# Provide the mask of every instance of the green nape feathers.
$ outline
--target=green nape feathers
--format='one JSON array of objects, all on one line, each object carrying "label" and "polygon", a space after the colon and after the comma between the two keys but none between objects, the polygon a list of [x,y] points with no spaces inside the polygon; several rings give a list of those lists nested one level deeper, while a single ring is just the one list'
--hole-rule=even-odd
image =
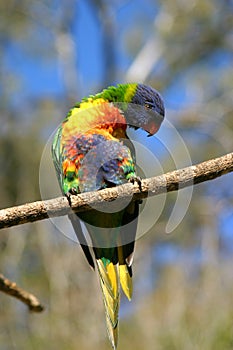
[{"label": "green nape feathers", "polygon": [[[54,138],[52,149],[53,160],[62,192],[68,197],[72,194],[92,191],[115,186],[137,179],[134,147],[127,135],[127,127],[140,128],[144,129],[149,135],[153,135],[159,128],[164,117],[164,104],[158,92],[149,86],[133,83],[135,84],[120,84],[116,86],[112,86],[95,95],[84,98],[71,109],[59,127]],[[120,302],[120,286],[129,300],[132,298],[132,267],[134,246],[139,210],[139,201],[133,201],[127,202],[119,201],[78,214],[68,214],[83,251],[91,267],[98,270],[105,308],[107,328],[112,347],[116,350],[118,335],[118,314]],[[93,255],[88,245],[86,229],[90,237]]]},{"label": "green nape feathers", "polygon": [[132,84],[119,84],[116,86],[110,86],[106,89],[105,89],[101,92],[94,95],[91,95],[82,99],[82,101],[75,104],[75,107],[79,107],[82,102],[86,102],[91,99],[91,100],[104,99],[105,101],[112,102],[126,102],[130,103],[135,95],[137,87],[138,84],[134,83],[130,83]]}]

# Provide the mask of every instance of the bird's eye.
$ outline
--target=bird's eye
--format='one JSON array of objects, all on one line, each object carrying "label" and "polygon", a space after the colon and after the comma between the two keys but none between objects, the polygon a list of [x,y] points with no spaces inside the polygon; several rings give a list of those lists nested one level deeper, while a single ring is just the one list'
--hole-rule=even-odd
[{"label": "bird's eye", "polygon": [[153,104],[150,102],[146,102],[144,105],[146,109],[152,109],[153,108]]}]

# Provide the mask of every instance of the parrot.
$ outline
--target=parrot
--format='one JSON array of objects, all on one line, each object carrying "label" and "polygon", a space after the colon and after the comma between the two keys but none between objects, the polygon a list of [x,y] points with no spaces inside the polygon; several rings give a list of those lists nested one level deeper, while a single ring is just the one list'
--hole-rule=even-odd
[{"label": "parrot", "polygon": [[[57,129],[52,144],[52,156],[59,184],[62,192],[68,199],[72,195],[114,187],[129,182],[137,182],[140,186],[140,178],[137,173],[135,149],[127,134],[128,128],[143,129],[150,136],[154,135],[159,129],[165,116],[165,109],[163,100],[159,92],[150,86],[140,83],[126,83],[108,87],[96,94],[85,97],[75,104]],[[115,204],[107,202],[104,207],[94,207],[85,212],[71,212],[68,216],[70,220],[89,265],[98,271],[106,318],[107,331],[113,349],[117,349],[118,337],[118,318],[120,299],[120,289],[122,289],[127,298],[131,300],[133,291],[132,278],[132,267],[140,200],[131,200],[127,202],[121,201]]]}]

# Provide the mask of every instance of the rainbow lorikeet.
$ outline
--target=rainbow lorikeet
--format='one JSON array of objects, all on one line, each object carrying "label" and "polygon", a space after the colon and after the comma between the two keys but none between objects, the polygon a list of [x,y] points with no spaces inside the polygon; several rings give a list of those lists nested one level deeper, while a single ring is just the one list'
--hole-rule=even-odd
[{"label": "rainbow lorikeet", "polygon": [[[135,154],[134,148],[127,135],[127,126],[135,129],[142,128],[151,136],[159,129],[165,113],[162,98],[156,90],[143,84],[132,83],[111,86],[97,94],[84,98],[71,109],[55,134],[52,149],[53,160],[62,192],[68,197],[72,194],[102,189],[119,185],[129,181],[139,181],[136,173]],[[120,298],[119,294],[120,284],[129,301],[132,296],[132,266],[134,246],[139,210],[139,201],[130,201],[126,203],[118,203],[115,208],[94,208],[87,212],[68,214],[85,255],[91,267],[95,268],[95,260],[99,275],[105,309],[108,333],[113,348],[116,349],[118,333],[117,329],[119,304]],[[93,254],[92,255],[87,242],[87,233],[84,227],[85,225],[90,237]]]}]

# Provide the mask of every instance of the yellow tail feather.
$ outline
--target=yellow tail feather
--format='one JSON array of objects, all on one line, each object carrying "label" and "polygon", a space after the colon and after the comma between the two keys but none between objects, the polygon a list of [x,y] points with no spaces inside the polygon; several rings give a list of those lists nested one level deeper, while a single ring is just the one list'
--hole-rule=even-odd
[{"label": "yellow tail feather", "polygon": [[103,295],[104,306],[105,306],[106,321],[108,333],[113,349],[116,349],[117,345],[118,333],[118,315],[120,298],[119,293],[119,284],[118,269],[118,265],[114,265],[113,263],[110,263],[105,267],[101,259],[97,259],[97,265],[100,277],[100,283]]},{"label": "yellow tail feather", "polygon": [[118,342],[118,322],[115,327],[112,327],[112,325],[108,317],[106,315],[106,322],[108,335],[113,349],[116,350]]},{"label": "yellow tail feather", "polygon": [[128,269],[126,265],[119,265],[119,273],[121,286],[125,294],[130,301],[132,297],[133,288],[132,279],[132,278],[129,274]]},{"label": "yellow tail feather", "polygon": [[106,317],[111,321],[112,327],[115,327],[118,321],[119,302],[119,295],[117,299],[112,298],[109,293],[108,290],[105,285],[101,282],[101,286],[103,294],[104,306],[105,304]]},{"label": "yellow tail feather", "polygon": [[97,265],[100,278],[100,283],[102,291],[105,309],[107,329],[108,333],[113,349],[116,349],[117,345],[118,335],[118,316],[120,299],[119,290],[119,281],[125,294],[129,300],[131,300],[133,288],[132,283],[132,279],[130,275],[128,270],[127,265],[120,264],[114,265],[113,263],[109,263],[106,267],[101,259],[97,259]]}]

